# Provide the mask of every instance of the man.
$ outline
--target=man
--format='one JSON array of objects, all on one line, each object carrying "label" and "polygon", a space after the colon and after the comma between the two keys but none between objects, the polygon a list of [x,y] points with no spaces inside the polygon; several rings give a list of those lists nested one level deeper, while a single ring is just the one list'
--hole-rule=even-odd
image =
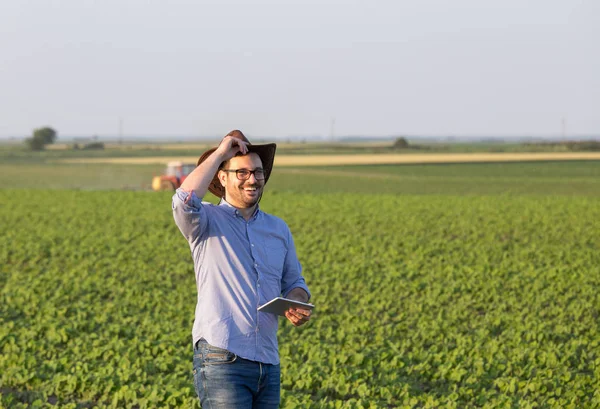
[{"label": "man", "polygon": [[[257,311],[258,307],[279,296],[306,302],[310,300],[310,293],[302,276],[290,230],[283,220],[260,211],[258,204],[271,172],[276,148],[276,144],[252,145],[240,131],[234,130],[224,137],[219,146],[204,153],[198,161],[198,166],[184,181],[173,197],[173,211],[176,224],[189,242],[194,263],[198,295],[192,334],[194,347],[194,384],[203,408],[278,408],[280,399],[280,374],[277,336],[277,315]],[[311,318],[310,310],[290,308],[284,315],[295,326],[303,325]],[[200,201],[208,190],[222,199],[217,206]]]}]

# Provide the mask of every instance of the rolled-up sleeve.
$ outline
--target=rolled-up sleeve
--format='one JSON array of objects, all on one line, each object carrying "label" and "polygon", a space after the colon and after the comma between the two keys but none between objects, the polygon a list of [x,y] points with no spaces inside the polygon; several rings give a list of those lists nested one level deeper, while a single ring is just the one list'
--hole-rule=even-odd
[{"label": "rolled-up sleeve", "polygon": [[176,224],[183,235],[190,243],[195,239],[200,238],[203,232],[207,231],[207,222],[206,211],[202,203],[201,199],[197,197],[193,191],[189,192],[180,188],[178,188],[172,198],[172,207],[174,219]]},{"label": "rolled-up sleeve", "polygon": [[302,275],[302,268],[297,256],[294,242],[291,233],[288,228],[288,247],[285,259],[281,283],[282,294],[285,298],[289,292],[295,288],[301,288],[306,291],[310,300],[311,294]]}]

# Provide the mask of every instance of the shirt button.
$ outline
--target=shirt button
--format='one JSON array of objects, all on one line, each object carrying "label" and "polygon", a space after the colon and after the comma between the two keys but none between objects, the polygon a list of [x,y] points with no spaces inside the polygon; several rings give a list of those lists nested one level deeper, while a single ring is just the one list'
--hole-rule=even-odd
[{"label": "shirt button", "polygon": [[252,242],[251,246],[254,247],[254,244]]},{"label": "shirt button", "polygon": [[260,283],[259,284],[258,282],[257,287],[260,287]]},{"label": "shirt button", "polygon": [[256,263],[253,265],[256,267],[258,267],[258,264]]}]

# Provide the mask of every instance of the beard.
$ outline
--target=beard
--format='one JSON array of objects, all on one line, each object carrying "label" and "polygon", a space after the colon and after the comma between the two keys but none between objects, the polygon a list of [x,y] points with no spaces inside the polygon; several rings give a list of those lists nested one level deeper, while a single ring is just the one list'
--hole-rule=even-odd
[{"label": "beard", "polygon": [[243,208],[249,208],[257,204],[261,196],[263,191],[263,187],[256,184],[248,185],[239,186],[234,189],[227,189],[226,200],[232,205],[236,207]]}]

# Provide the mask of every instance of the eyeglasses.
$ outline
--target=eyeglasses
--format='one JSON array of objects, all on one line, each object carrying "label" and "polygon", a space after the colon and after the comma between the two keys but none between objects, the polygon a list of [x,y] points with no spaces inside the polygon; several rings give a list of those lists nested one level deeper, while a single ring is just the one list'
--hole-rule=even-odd
[{"label": "eyeglasses", "polygon": [[255,179],[258,180],[264,180],[265,178],[264,170],[262,168],[258,168],[254,170],[242,169],[222,169],[222,171],[227,172],[235,172],[236,174],[237,179],[241,180],[245,180],[249,179],[251,174],[254,174]]}]

